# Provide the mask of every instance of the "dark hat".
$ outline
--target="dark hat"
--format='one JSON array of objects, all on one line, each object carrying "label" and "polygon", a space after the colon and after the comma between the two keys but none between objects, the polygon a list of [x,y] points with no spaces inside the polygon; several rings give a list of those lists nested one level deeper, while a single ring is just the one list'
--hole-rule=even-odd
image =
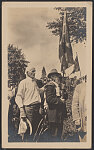
[{"label": "dark hat", "polygon": [[59,77],[61,77],[63,76],[59,73],[58,72],[56,69],[52,69],[48,75],[48,79],[49,77],[50,79],[51,75],[55,75]]}]

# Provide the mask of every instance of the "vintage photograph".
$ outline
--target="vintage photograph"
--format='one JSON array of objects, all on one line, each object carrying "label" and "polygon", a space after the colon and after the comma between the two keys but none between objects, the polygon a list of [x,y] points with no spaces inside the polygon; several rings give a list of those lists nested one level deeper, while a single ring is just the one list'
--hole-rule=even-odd
[{"label": "vintage photograph", "polygon": [[92,136],[92,2],[3,2],[2,5],[2,147],[5,148],[78,148],[91,148]]}]

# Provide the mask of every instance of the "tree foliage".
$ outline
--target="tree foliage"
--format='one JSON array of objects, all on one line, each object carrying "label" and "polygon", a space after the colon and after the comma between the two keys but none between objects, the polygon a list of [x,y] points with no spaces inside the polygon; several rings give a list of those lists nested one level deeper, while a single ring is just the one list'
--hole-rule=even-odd
[{"label": "tree foliage", "polygon": [[67,13],[67,22],[69,29],[69,34],[71,42],[73,42],[73,41],[77,43],[78,42],[80,41],[81,42],[84,40],[86,40],[86,7],[65,7],[67,8],[57,7],[59,8],[54,8],[59,11],[60,17],[61,18],[54,19],[56,20],[52,22],[48,22],[46,28],[47,26],[47,28],[52,30],[52,34],[57,35],[55,36],[60,36],[62,32],[63,19],[64,15],[64,11],[68,12]]},{"label": "tree foliage", "polygon": [[17,85],[24,77],[25,79],[25,68],[27,67],[27,63],[28,63],[30,62],[26,61],[24,54],[22,53],[22,49],[19,49],[15,47],[14,46],[9,44],[8,47],[8,86],[13,85]]}]

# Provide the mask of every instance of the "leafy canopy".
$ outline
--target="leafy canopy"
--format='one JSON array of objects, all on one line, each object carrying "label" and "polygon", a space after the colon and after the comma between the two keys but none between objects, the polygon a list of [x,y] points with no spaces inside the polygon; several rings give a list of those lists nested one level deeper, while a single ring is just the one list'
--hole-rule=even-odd
[{"label": "leafy canopy", "polygon": [[18,85],[19,82],[24,78],[25,78],[25,70],[27,66],[27,64],[30,62],[26,61],[24,54],[22,53],[22,49],[19,49],[15,47],[14,46],[9,44],[8,47],[8,84],[9,88],[12,84],[12,86],[14,85]]},{"label": "leafy canopy", "polygon": [[71,42],[75,42],[78,43],[80,41],[81,42],[85,40],[86,40],[86,7],[65,7],[67,8],[57,7],[59,8],[54,8],[59,11],[60,17],[61,18],[55,19],[56,20],[52,22],[48,22],[46,28],[47,26],[47,28],[52,30],[52,34],[56,36],[60,36],[62,32],[63,19],[64,15],[64,11],[68,12],[67,13],[67,23],[69,28],[69,32],[70,40]]}]

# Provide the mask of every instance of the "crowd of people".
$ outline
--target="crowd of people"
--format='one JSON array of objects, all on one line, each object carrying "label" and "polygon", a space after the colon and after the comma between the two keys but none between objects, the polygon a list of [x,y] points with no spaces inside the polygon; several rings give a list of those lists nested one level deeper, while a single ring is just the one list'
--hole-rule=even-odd
[{"label": "crowd of people", "polygon": [[[64,141],[63,136],[63,123],[66,118],[67,120],[67,116],[66,101],[68,98],[68,91],[74,91],[72,103],[72,114],[73,120],[76,126],[77,133],[79,137],[79,141],[86,141],[86,132],[87,134],[86,127],[87,118],[86,109],[85,93],[86,85],[86,75],[85,77],[80,79],[80,80],[75,79],[71,80],[68,78],[63,77],[56,69],[52,69],[48,75],[48,76],[43,79],[39,80],[35,78],[36,69],[30,65],[26,68],[26,78],[21,81],[18,86],[14,87],[13,89],[9,88],[9,93],[8,98],[9,102],[8,121],[8,129],[9,141],[11,142],[22,141],[33,142],[36,134],[36,130],[38,133],[38,129],[40,126],[40,132],[42,127],[43,130],[43,127],[45,132],[44,132],[46,136],[44,141],[57,142],[62,142]],[[41,140],[42,137],[39,131],[38,136],[39,137],[40,135],[40,140],[42,141],[43,139]],[[46,128],[44,128],[44,127],[46,123]],[[40,123],[44,120],[42,124]]]}]

